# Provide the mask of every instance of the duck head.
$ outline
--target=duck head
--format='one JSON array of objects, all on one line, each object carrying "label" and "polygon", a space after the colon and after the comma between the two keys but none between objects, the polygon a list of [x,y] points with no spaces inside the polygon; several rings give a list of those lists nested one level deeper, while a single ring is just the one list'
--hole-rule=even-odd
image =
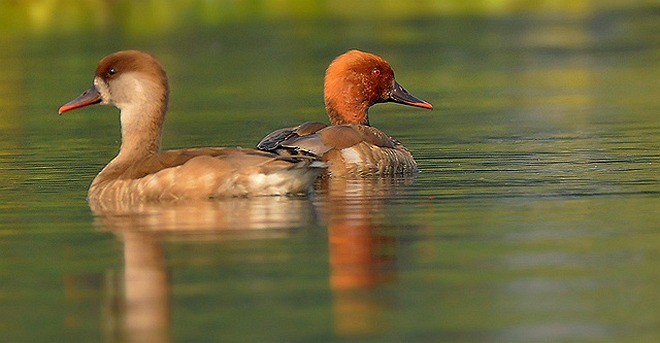
[{"label": "duck head", "polygon": [[59,108],[59,114],[80,108],[96,104],[110,104],[122,110],[137,106],[156,105],[166,110],[169,91],[167,77],[161,64],[152,56],[145,52],[134,50],[127,50],[118,52],[105,57],[99,63],[96,69],[93,85],[79,96]]},{"label": "duck head", "polygon": [[351,50],[339,56],[331,63],[326,72],[324,86],[326,110],[333,125],[344,124],[358,124],[369,125],[368,114],[368,108],[377,103],[392,102],[429,109],[433,108],[431,104],[414,96],[405,90],[395,79],[393,70],[387,61],[377,55],[357,50]]}]

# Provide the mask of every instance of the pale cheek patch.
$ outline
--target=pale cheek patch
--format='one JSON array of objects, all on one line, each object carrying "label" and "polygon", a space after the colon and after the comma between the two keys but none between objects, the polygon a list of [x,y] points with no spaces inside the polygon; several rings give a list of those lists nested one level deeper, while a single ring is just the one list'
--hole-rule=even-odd
[{"label": "pale cheek patch", "polygon": [[148,97],[150,94],[151,89],[146,89],[143,85],[147,80],[138,78],[141,76],[136,73],[131,72],[123,74],[113,81],[113,99],[118,106],[118,107],[132,103],[147,103]]},{"label": "pale cheek patch", "polygon": [[95,77],[93,83],[97,91],[100,93],[102,100],[101,104],[106,105],[110,103],[111,101],[111,96],[106,83],[101,79],[99,77]]}]

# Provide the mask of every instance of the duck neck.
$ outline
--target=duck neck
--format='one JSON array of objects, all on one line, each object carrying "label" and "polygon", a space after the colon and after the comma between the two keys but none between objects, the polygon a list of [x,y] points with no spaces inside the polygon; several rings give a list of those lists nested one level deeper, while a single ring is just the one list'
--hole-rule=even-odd
[{"label": "duck neck", "polygon": [[369,126],[368,112],[369,106],[367,103],[361,102],[357,103],[353,102],[346,102],[336,101],[326,98],[326,111],[329,117],[331,125],[352,124],[360,124]]},{"label": "duck neck", "polygon": [[167,108],[166,102],[151,103],[125,106],[121,109],[121,131],[122,141],[120,151],[116,159],[134,161],[152,155],[159,153],[161,144],[162,128]]}]

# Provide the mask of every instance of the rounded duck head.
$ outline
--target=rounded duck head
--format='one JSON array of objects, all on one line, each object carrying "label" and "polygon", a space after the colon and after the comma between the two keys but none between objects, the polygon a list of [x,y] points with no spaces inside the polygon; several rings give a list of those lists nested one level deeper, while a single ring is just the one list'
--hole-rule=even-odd
[{"label": "rounded duck head", "polygon": [[148,96],[150,101],[161,105],[166,111],[169,93],[168,79],[163,67],[156,58],[145,52],[134,50],[127,50],[118,52],[105,57],[100,62],[96,70],[94,83],[101,94],[104,103],[112,104],[120,109],[127,105],[145,101]]},{"label": "rounded duck head", "polygon": [[349,124],[358,124],[369,125],[368,114],[368,108],[377,103],[392,102],[429,109],[433,108],[431,104],[415,97],[406,91],[395,79],[394,72],[389,63],[377,55],[357,50],[351,50],[335,58],[327,69],[324,82],[324,89],[326,109],[332,125]]},{"label": "rounded duck head", "polygon": [[148,53],[135,50],[125,50],[106,56],[100,61],[96,69],[93,85],[80,96],[59,108],[59,114],[94,104],[113,105],[121,110],[132,105],[150,103],[162,107],[163,113],[167,108],[169,92],[168,80],[165,72],[159,61]]}]

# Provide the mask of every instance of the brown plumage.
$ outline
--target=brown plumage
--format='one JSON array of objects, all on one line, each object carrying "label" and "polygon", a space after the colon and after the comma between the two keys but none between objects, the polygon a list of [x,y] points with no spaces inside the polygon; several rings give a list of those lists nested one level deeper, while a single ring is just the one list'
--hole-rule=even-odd
[{"label": "brown plumage", "polygon": [[230,196],[253,196],[294,194],[307,192],[318,175],[323,172],[325,165],[313,157],[290,152],[288,157],[252,149],[230,148],[197,148],[160,152],[162,130],[168,103],[169,91],[167,77],[160,63],[149,54],[138,51],[121,51],[103,58],[97,67],[93,86],[77,98],[59,108],[59,114],[78,108],[100,103],[113,105],[120,109],[122,141],[119,153],[96,177],[90,187],[88,194],[90,201],[111,199],[117,201],[199,199]]},{"label": "brown plumage", "polygon": [[388,62],[376,55],[356,50],[352,50],[339,56],[331,63],[326,72],[324,87],[324,99],[331,126],[313,122],[307,122],[295,127],[276,130],[265,137],[256,147],[262,150],[286,154],[293,149],[318,155],[330,163],[327,173],[332,176],[355,175],[387,175],[408,174],[416,171],[416,163],[410,152],[398,141],[369,124],[368,109],[376,103],[393,102],[423,108],[432,109],[432,105],[413,96],[396,82],[393,71]]}]

